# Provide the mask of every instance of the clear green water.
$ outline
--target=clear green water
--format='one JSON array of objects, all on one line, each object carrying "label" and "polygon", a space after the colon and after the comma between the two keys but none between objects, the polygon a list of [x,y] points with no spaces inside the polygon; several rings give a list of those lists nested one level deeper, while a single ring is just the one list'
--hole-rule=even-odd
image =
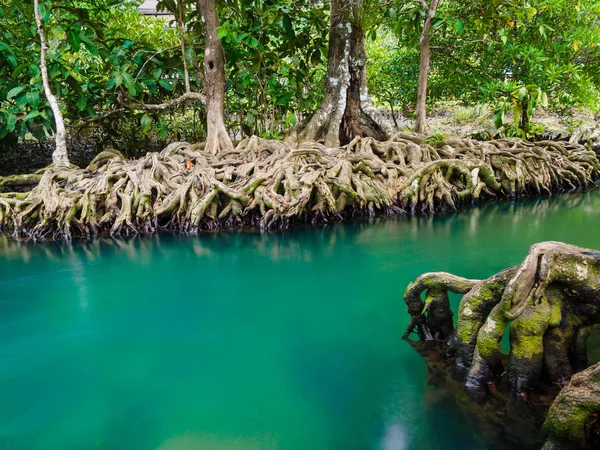
[{"label": "clear green water", "polygon": [[427,385],[424,361],[400,338],[408,321],[401,295],[408,282],[424,272],[444,270],[469,277],[485,277],[522,260],[532,242],[558,240],[600,249],[600,192],[515,205],[491,205],[449,217],[384,220],[372,223],[356,222],[320,229],[302,229],[280,235],[226,234],[73,244],[73,246],[20,244],[0,239],[0,450],[59,449],[193,450],[200,449],[379,449],[460,450],[492,448],[468,424],[452,401],[441,401]]}]

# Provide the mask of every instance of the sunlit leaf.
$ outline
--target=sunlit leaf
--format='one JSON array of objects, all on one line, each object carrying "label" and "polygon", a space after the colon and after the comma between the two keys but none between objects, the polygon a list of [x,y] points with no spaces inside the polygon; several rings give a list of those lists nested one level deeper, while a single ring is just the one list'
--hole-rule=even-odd
[{"label": "sunlit leaf", "polygon": [[9,100],[14,97],[18,94],[24,90],[25,90],[25,86],[18,86],[16,87],[11,89],[7,94],[7,100]]}]

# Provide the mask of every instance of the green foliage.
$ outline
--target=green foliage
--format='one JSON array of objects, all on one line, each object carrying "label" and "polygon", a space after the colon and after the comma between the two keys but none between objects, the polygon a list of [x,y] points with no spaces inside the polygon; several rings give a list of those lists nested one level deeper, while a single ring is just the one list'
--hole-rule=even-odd
[{"label": "green foliage", "polygon": [[[549,109],[564,115],[581,106],[597,110],[600,106],[600,24],[600,1],[534,0],[519,2],[510,2],[506,0],[478,0],[471,2],[444,0],[440,4],[434,24],[431,44],[432,54],[429,82],[429,102],[455,100],[473,104],[484,103],[498,105],[506,99],[512,111],[515,106],[505,92],[504,83],[514,83],[520,86],[537,86],[546,94]],[[398,41],[393,45],[379,39],[370,45],[369,54],[372,58],[369,85],[381,104],[389,104],[390,95],[383,95],[379,92],[386,83],[387,73],[397,80],[397,90],[406,91],[396,101],[402,106],[411,104],[416,96],[419,39],[425,14],[419,1],[402,1],[398,0],[388,12],[380,28],[380,34],[385,34],[384,27],[392,31]]]},{"label": "green foliage", "polygon": [[226,0],[219,13],[221,23],[219,33],[227,57],[228,73],[227,108],[230,129],[241,128],[246,135],[255,134],[265,137],[279,137],[283,131],[293,125],[307,112],[315,110],[320,103],[326,70],[328,38],[328,5],[322,2],[284,0],[276,2]]},{"label": "green foliage", "polygon": [[[506,0],[476,0],[472,2],[442,0],[433,26],[429,100],[492,105],[500,134],[527,137],[538,132],[530,121],[539,107],[567,114],[580,105],[598,110],[600,102],[600,1],[532,0],[514,3]],[[204,33],[195,0],[182,0],[187,54],[182,56],[178,29],[162,20],[141,16],[137,10],[140,0],[70,0],[41,0],[41,10],[48,41],[48,68],[53,88],[68,125],[75,130],[86,130],[87,123],[116,132],[113,122],[117,120],[126,123],[117,132],[130,132],[135,143],[138,133],[148,139],[203,138],[204,107],[192,103],[148,114],[134,108],[137,103],[162,103],[184,93],[183,58],[188,62],[191,90],[202,91],[202,79],[193,67],[202,67]],[[305,0],[223,0],[217,3],[220,23],[219,35],[225,50],[227,66],[226,124],[237,136],[256,134],[266,137],[281,137],[287,129],[305,119],[320,104],[325,83],[329,29],[329,2]],[[419,39],[426,13],[418,0],[364,0],[362,11],[348,11],[353,23],[363,29],[368,39],[367,84],[376,104],[410,114],[415,105],[419,70]],[[5,0],[0,9],[0,142],[32,137],[43,140],[54,131],[53,116],[43,94],[39,64],[39,41],[35,27],[31,3],[24,0]],[[457,110],[452,120],[458,123],[471,120],[487,120],[487,115],[468,108]],[[173,0],[160,0],[159,5],[175,14],[177,3]]]},{"label": "green foliage", "polygon": [[[191,132],[182,120],[174,120],[174,115],[187,116],[187,111],[194,110],[193,116],[202,120],[201,105],[182,106],[151,114],[136,113],[135,103],[162,103],[184,93],[183,67],[179,35],[174,24],[141,15],[137,9],[138,1],[120,2],[116,0],[79,0],[66,6],[55,0],[42,0],[44,26],[49,44],[48,68],[54,91],[68,124],[77,127],[93,120],[95,125],[110,128],[113,120],[136,121],[143,134],[165,139],[183,135],[202,138],[201,134]],[[322,2],[288,0],[276,2],[226,0],[218,10],[221,23],[219,34],[225,49],[228,70],[227,113],[230,128],[268,137],[278,136],[319,105],[325,73],[328,38],[328,5]],[[32,135],[41,140],[53,132],[53,116],[44,98],[39,69],[39,41],[34,24],[32,7],[22,0],[12,0],[7,8],[0,9],[0,28],[4,30],[0,42],[0,140],[14,140]],[[202,83],[193,67],[202,67],[203,49],[203,31],[195,1],[183,0],[183,17],[187,47],[186,53],[192,90],[202,91]],[[177,13],[174,0],[161,0],[157,6]],[[199,133],[204,131],[195,120]],[[135,108],[122,108],[130,104]]]},{"label": "green foliage", "polygon": [[374,40],[367,41],[366,46],[369,58],[367,64],[367,82],[369,91],[377,105],[384,106],[389,106],[393,109],[397,108],[405,112],[413,109],[416,101],[419,70],[419,53],[417,47],[401,47],[396,36],[389,30],[381,29]]},{"label": "green foliage", "polygon": [[[535,109],[539,106],[546,108],[548,107],[548,96],[539,86],[531,85],[520,85],[514,82],[505,82],[502,86],[498,87],[497,92],[501,93],[496,104],[494,111],[494,123],[499,133],[504,136],[519,137],[523,139],[527,139],[538,130],[531,130],[531,122]],[[511,123],[506,123],[504,119],[508,113],[512,113],[513,119]]]},{"label": "green foliage", "polygon": [[[134,6],[127,7],[115,0],[81,0],[67,5],[54,1],[40,1],[40,10],[48,44],[48,70],[52,89],[57,97],[66,120],[72,124],[95,118],[118,105],[117,97],[124,88],[129,96],[134,97],[144,93],[144,86],[137,82],[137,77],[144,74],[140,71],[132,75],[135,69],[143,65],[145,55],[155,52],[153,43],[174,45],[178,42],[175,33],[164,29],[164,23],[140,15]],[[10,63],[0,65],[0,75],[4,81],[0,86],[0,140],[15,140],[30,134],[42,141],[54,131],[54,122],[51,111],[44,97],[39,66],[39,39],[35,26],[32,6],[21,0],[12,0],[0,18],[0,24],[4,30],[0,42],[1,53]],[[146,64],[147,69],[154,68],[154,64]]]},{"label": "green foliage", "polygon": [[477,104],[473,106],[456,106],[450,121],[456,125],[477,124],[484,124],[488,119],[490,115],[490,110],[488,104]]},{"label": "green foliage", "polygon": [[446,145],[446,140],[449,136],[447,133],[443,132],[438,128],[434,128],[429,135],[426,136],[423,140],[424,143],[431,145],[435,147],[440,147]]}]

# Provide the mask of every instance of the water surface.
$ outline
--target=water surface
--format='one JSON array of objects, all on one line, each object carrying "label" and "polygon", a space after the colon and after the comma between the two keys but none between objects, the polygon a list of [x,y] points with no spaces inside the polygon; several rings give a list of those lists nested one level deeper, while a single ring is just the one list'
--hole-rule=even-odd
[{"label": "water surface", "polygon": [[438,398],[427,384],[424,360],[401,338],[408,319],[401,296],[407,284],[425,271],[449,271],[467,277],[482,278],[521,261],[532,243],[553,239],[600,249],[600,192],[518,204],[491,205],[443,218],[399,218],[369,222],[354,222],[317,229],[302,229],[280,234],[225,233],[195,237],[174,236],[126,241],[102,240],[71,245],[19,243],[0,239],[0,450],[122,449],[127,450],[304,449],[462,450],[495,448],[472,428],[453,402]]}]

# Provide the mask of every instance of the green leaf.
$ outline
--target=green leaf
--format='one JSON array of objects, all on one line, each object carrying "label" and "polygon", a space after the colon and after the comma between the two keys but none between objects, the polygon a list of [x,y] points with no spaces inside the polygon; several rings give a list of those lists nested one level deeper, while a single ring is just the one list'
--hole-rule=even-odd
[{"label": "green leaf", "polygon": [[80,51],[81,41],[79,34],[74,32],[75,31],[69,31],[67,36],[69,44],[70,44],[74,52]]},{"label": "green leaf", "polygon": [[92,55],[97,56],[99,55],[98,49],[94,42],[87,36],[82,33],[81,35],[80,33],[80,39],[83,43],[86,48]]},{"label": "green leaf", "polygon": [[460,19],[456,19],[455,24],[455,28],[458,35],[460,35],[463,33],[464,29],[464,24]]},{"label": "green leaf", "polygon": [[152,124],[153,120],[149,115],[145,114],[141,117],[141,123],[142,131],[145,135],[146,134],[150,131]]},{"label": "green leaf", "polygon": [[279,106],[284,106],[289,103],[289,101],[293,98],[294,94],[293,92],[288,92],[283,94],[276,99],[275,104]]},{"label": "green leaf", "polygon": [[130,96],[134,97],[136,94],[136,90],[134,81],[130,74],[129,74],[125,72],[122,75],[124,84]]},{"label": "green leaf", "polygon": [[6,125],[8,132],[10,132],[14,131],[16,125],[17,119],[16,115],[12,114],[9,114],[7,118],[7,125]]},{"label": "green leaf", "polygon": [[76,105],[79,111],[84,111],[86,108],[87,104],[87,100],[86,96],[82,94],[78,97]]},{"label": "green leaf", "polygon": [[14,56],[9,54],[10,55],[6,55],[6,57],[8,60],[11,66],[11,67],[16,68],[18,64],[18,63],[15,57]]},{"label": "green leaf", "polygon": [[165,89],[171,91],[173,90],[173,86],[171,82],[165,79],[162,79],[158,81],[158,84],[164,88]]},{"label": "green leaf", "polygon": [[128,49],[132,47],[135,43],[134,41],[130,40],[125,40],[123,44],[123,48]]},{"label": "green leaf", "polygon": [[142,80],[143,85],[147,87],[147,88],[153,95],[157,93],[158,91],[157,86],[153,78],[146,78]]},{"label": "green leaf", "polygon": [[526,97],[528,93],[528,89],[525,87],[521,87],[518,92],[518,99],[521,100]]},{"label": "green leaf", "polygon": [[51,28],[51,32],[54,37],[59,40],[64,40],[66,36],[66,34],[64,30],[58,25],[52,25]]},{"label": "green leaf", "polygon": [[519,125],[523,108],[521,103],[518,103],[514,106],[513,111],[513,118],[515,125]]},{"label": "green leaf", "polygon": [[38,110],[34,110],[29,113],[22,119],[23,121],[24,122],[28,122],[27,121],[37,117],[41,115],[41,112]]},{"label": "green leaf", "polygon": [[25,86],[18,86],[8,91],[6,99],[9,100],[14,97],[18,94],[24,90],[25,90]]},{"label": "green leaf", "polygon": [[252,48],[256,48],[258,46],[259,42],[256,38],[252,37],[248,43],[248,46]]},{"label": "green leaf", "polygon": [[494,113],[494,124],[496,128],[497,129],[498,129],[502,128],[503,124],[503,113],[501,109],[497,109]]},{"label": "green leaf", "polygon": [[38,105],[39,107],[40,99],[39,92],[36,90],[32,90],[28,92],[27,91],[26,97],[28,104],[33,108],[37,108]]},{"label": "green leaf", "polygon": [[287,37],[292,40],[292,41],[296,39],[296,34],[293,27],[293,22],[291,18],[288,14],[284,15],[282,22],[287,36]]},{"label": "green leaf", "polygon": [[27,96],[25,93],[21,93],[16,97],[16,101],[15,101],[18,107],[22,108],[26,106],[28,103]]},{"label": "green leaf", "polygon": [[167,124],[163,118],[160,118],[157,124],[157,128],[159,135],[162,140],[166,140],[166,139],[168,135],[168,128]]},{"label": "green leaf", "polygon": [[218,30],[218,39],[222,40],[222,39],[228,35],[228,31],[226,27],[221,26]]}]

